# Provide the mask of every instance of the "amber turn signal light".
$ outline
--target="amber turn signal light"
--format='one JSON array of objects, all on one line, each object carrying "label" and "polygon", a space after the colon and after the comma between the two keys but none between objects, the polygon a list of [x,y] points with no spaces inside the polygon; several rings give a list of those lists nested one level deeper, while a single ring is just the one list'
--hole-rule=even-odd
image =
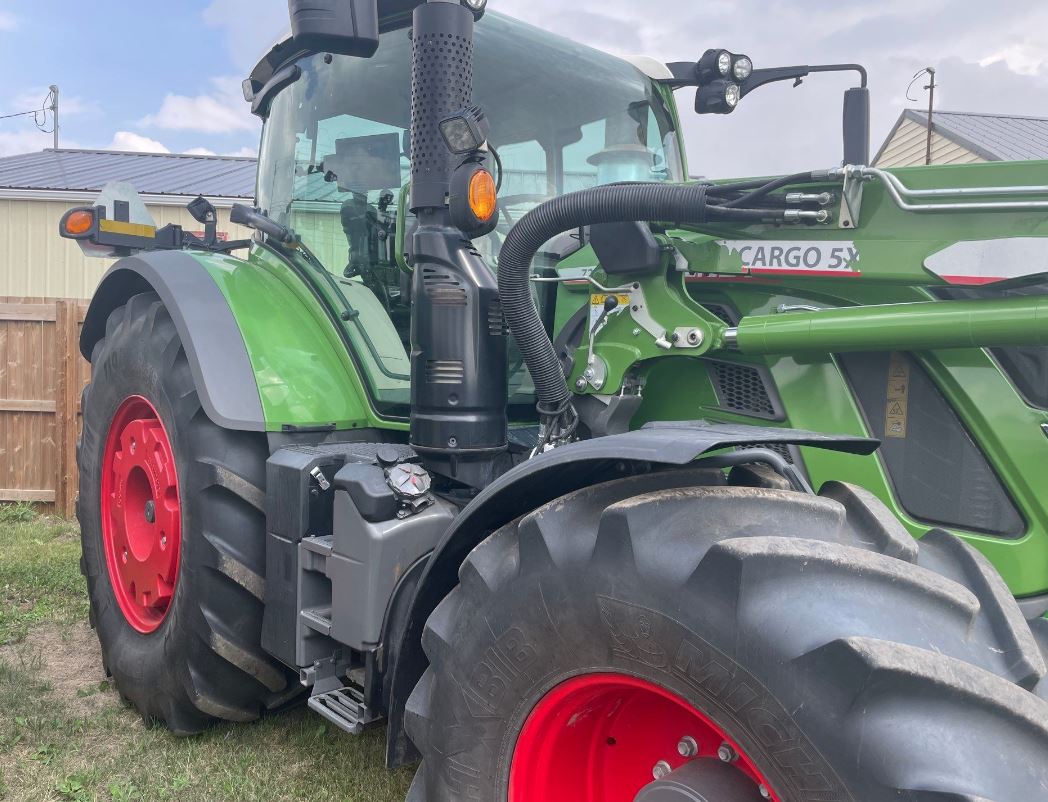
[{"label": "amber turn signal light", "polygon": [[81,237],[89,233],[95,225],[95,214],[93,210],[83,209],[77,209],[70,212],[63,218],[61,228],[64,235],[71,237]]},{"label": "amber turn signal light", "polygon": [[471,176],[469,185],[468,198],[470,209],[479,221],[486,222],[491,219],[497,209],[497,196],[496,183],[491,173],[486,170],[480,169]]}]

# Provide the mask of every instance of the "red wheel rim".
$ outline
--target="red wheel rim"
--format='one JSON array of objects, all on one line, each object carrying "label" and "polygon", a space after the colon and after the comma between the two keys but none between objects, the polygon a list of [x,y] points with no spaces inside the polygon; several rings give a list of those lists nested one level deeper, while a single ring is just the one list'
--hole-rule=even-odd
[{"label": "red wheel rim", "polygon": [[[752,779],[755,785],[764,787],[773,801],[779,799],[748,756],[718,725],[675,694],[646,681],[619,674],[592,674],[571,679],[553,688],[540,700],[527,719],[515,745],[510,771],[509,802],[631,802],[643,787],[653,781],[653,768],[664,760],[673,770],[698,757],[718,757],[718,750],[727,743],[735,754],[734,765]],[[696,740],[697,752],[685,758],[678,751],[678,745],[686,735]]]},{"label": "red wheel rim", "polygon": [[101,514],[103,541],[109,575],[116,600],[128,623],[140,633],[152,633],[160,626],[170,607],[178,578],[181,547],[181,510],[175,457],[168,435],[156,410],[150,402],[141,396],[131,396],[121,404],[111,423],[103,455],[101,489]]}]

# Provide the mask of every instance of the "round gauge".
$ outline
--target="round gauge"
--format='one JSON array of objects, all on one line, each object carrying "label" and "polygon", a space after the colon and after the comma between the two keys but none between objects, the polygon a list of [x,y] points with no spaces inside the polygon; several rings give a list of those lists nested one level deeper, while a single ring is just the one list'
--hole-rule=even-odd
[{"label": "round gauge", "polygon": [[404,498],[411,499],[417,498],[427,493],[431,486],[431,477],[422,467],[411,463],[403,463],[388,469],[388,482],[395,493]]}]

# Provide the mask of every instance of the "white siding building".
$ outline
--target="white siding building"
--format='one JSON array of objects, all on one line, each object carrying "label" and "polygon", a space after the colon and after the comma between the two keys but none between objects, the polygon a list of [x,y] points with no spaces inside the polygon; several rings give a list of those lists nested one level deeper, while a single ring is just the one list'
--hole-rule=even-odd
[{"label": "white siding building", "polygon": [[248,158],[169,155],[77,150],[47,150],[36,153],[0,158],[0,297],[90,298],[111,260],[84,258],[77,243],[59,238],[58,223],[68,208],[92,204],[105,183],[116,180],[130,182],[139,191],[157,225],[179,224],[189,231],[199,231],[202,227],[186,212],[185,205],[200,193],[213,202],[219,213],[219,230],[232,239],[249,238],[252,232],[229,223],[229,210],[234,203],[253,203],[256,160]]},{"label": "white siding building", "polygon": [[[931,164],[959,164],[979,162],[1048,159],[1048,118],[1041,118],[977,113],[937,111],[933,113]],[[872,162],[876,167],[924,166],[926,157],[927,129],[927,113],[913,109],[905,109]]]}]

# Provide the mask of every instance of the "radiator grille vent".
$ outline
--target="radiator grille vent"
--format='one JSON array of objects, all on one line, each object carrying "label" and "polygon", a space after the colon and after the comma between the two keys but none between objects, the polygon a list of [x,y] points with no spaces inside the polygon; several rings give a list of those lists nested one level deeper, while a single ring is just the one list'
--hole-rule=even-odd
[{"label": "radiator grille vent", "polygon": [[431,360],[426,363],[426,381],[431,384],[461,384],[464,379],[464,363],[460,361],[442,360]]},{"label": "radiator grille vent", "polygon": [[427,267],[423,269],[423,283],[427,294],[433,306],[467,306],[467,293],[461,282],[452,275],[438,268]]},{"label": "radiator grille vent", "polygon": [[753,416],[774,419],[778,417],[760,371],[750,366],[726,362],[709,362],[711,376],[715,385],[720,404],[725,409]]},{"label": "radiator grille vent", "polygon": [[488,327],[490,336],[506,336],[510,333],[505,320],[500,301],[494,300],[490,302],[488,309]]}]

